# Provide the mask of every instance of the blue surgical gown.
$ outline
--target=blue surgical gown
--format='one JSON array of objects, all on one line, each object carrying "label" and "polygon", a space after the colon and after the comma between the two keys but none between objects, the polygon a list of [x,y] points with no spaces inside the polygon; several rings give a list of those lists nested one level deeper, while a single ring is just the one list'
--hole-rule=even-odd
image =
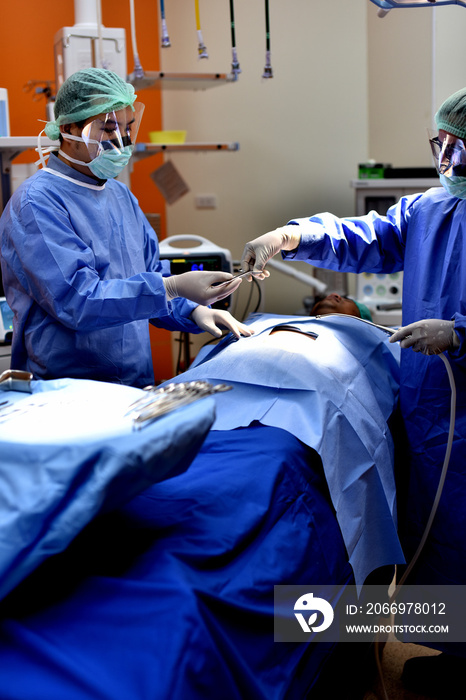
[{"label": "blue surgical gown", "polygon": [[14,313],[14,326],[11,367],[31,371],[36,379],[51,379],[63,377],[94,379],[144,387],[154,381],[148,321],[166,329],[199,332],[199,328],[188,318],[196,305],[180,298],[167,302],[162,277],[169,274],[169,261],[160,261],[157,238],[134,197],[125,185],[115,180],[107,180],[103,185],[71,168],[52,154],[47,168],[54,171],[40,170],[25,182],[12,196],[0,220],[0,238],[3,281],[8,302]]},{"label": "blue surgical gown", "polygon": [[[448,195],[443,188],[434,188],[425,193],[404,197],[383,216],[372,212],[363,217],[339,219],[328,213],[289,222],[300,227],[301,242],[297,250],[283,255],[287,259],[305,260],[315,266],[350,272],[389,273],[404,270],[403,305],[403,325],[426,318],[454,319],[461,346],[456,351],[445,353],[452,365],[458,394],[455,436],[449,469],[431,535],[422,556],[407,583],[466,584],[466,205],[466,201]],[[408,349],[401,351],[400,405],[408,443],[405,447],[399,436],[401,476],[398,504],[402,541],[407,559],[414,553],[426,524],[438,485],[448,437],[450,401],[450,388],[446,370],[440,358],[421,354]]]}]

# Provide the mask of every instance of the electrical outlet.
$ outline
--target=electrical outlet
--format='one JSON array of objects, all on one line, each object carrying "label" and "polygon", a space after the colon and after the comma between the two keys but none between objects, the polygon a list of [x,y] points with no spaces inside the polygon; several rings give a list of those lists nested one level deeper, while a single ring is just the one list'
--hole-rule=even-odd
[{"label": "electrical outlet", "polygon": [[217,196],[213,194],[200,194],[195,196],[195,205],[197,209],[216,209],[218,205]]}]

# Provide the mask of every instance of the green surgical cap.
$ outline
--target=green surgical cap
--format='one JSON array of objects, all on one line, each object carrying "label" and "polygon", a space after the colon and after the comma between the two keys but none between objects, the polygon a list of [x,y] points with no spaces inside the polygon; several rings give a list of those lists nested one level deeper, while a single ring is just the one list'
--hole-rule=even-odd
[{"label": "green surgical cap", "polygon": [[441,106],[435,116],[436,123],[439,130],[441,129],[461,139],[466,139],[466,87],[450,96]]},{"label": "green surgical cap", "polygon": [[58,91],[54,106],[55,121],[46,122],[45,131],[46,135],[52,140],[58,140],[60,133],[59,125],[78,122],[100,114],[118,110],[128,106],[132,106],[136,98],[133,86],[123,80],[115,73],[108,70],[96,68],[88,68],[77,72],[68,77]]},{"label": "green surgical cap", "polygon": [[360,312],[360,315],[361,319],[366,319],[364,320],[372,321],[372,316],[370,311],[368,307],[360,302],[358,302],[354,300],[354,302],[358,308]]}]

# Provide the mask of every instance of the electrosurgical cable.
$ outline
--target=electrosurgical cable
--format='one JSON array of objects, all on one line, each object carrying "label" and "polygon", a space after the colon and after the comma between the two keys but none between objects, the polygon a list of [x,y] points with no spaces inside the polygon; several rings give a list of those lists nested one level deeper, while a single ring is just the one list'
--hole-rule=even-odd
[{"label": "electrosurgical cable", "polygon": [[[244,310],[239,316],[240,320],[244,322],[247,317],[251,313],[255,313],[258,307],[256,303],[256,307],[253,311],[249,311],[249,309],[255,288],[257,288],[259,296],[258,304],[260,302],[261,292],[259,283],[253,276],[252,282],[248,287],[248,294]],[[233,315],[236,316],[236,310],[235,308]]]},{"label": "electrosurgical cable", "polygon": [[[443,465],[436,493],[426,526],[417,549],[395,589],[390,599],[390,603],[394,601],[401,587],[412,570],[420,555],[430,532],[440,499],[442,493],[451,455],[456,417],[456,386],[450,363],[443,352],[437,355],[444,363],[447,373],[451,390],[449,432]],[[382,330],[391,335],[395,334],[396,330],[392,328],[376,324],[366,319],[355,317],[359,321],[366,323]],[[327,316],[345,316],[345,314],[334,313]],[[324,316],[316,316],[316,318],[324,318]]]},{"label": "electrosurgical cable", "polygon": [[269,8],[269,4],[268,0],[265,0],[265,12],[266,34],[266,55],[264,71],[262,77],[267,79],[269,78],[273,78],[273,72],[271,64],[270,38],[270,27]]},{"label": "electrosurgical cable", "polygon": [[[391,605],[398,595],[407,578],[414,567],[421,554],[426,542],[432,526],[441,496],[449,464],[454,436],[454,431],[456,415],[456,387],[452,370],[449,362],[444,353],[440,353],[439,356],[445,364],[449,380],[451,392],[450,409],[450,420],[448,440],[439,482],[434,500],[426,526],[417,549],[410,561],[403,575],[389,598],[388,604]],[[375,641],[376,662],[385,700],[389,700],[384,681],[382,666],[381,666],[379,642]]]},{"label": "electrosurgical cable", "polygon": [[163,48],[167,48],[171,46],[170,38],[169,38],[166,21],[165,14],[165,9],[164,0],[160,0],[161,24],[162,29],[161,46]]},{"label": "electrosurgical cable", "polygon": [[232,73],[236,80],[241,70],[237,55],[236,42],[235,29],[234,6],[234,0],[230,0],[230,20],[231,32],[232,54],[232,62],[231,67]]},{"label": "electrosurgical cable", "polygon": [[252,287],[249,294],[248,301],[242,316],[243,321],[251,314],[256,313],[260,307],[262,298],[261,286],[257,280],[253,277],[252,281],[252,285],[257,289],[258,295],[257,301],[255,307],[252,311],[248,311],[249,305],[251,303],[252,295]]},{"label": "electrosurgical cable", "polygon": [[421,553],[426,541],[433,523],[443,489],[449,464],[452,448],[456,415],[456,387],[452,370],[450,363],[443,352],[437,356],[444,362],[448,376],[451,390],[450,409],[450,420],[448,440],[441,473],[436,493],[427,524],[418,547],[402,577],[396,587],[390,599],[390,604],[395,599],[399,591],[418,559]]},{"label": "electrosurgical cable", "polygon": [[[438,508],[444,485],[449,465],[453,442],[456,417],[456,386],[452,369],[449,361],[443,352],[437,355],[444,363],[447,373],[451,390],[449,431],[446,450],[440,477],[433,503],[425,528],[418,546],[406,569],[389,598],[389,605],[394,602],[407,578],[411,572],[420,556],[427,540]],[[376,656],[376,662],[385,698],[385,700],[389,700],[383,678],[383,674],[381,666],[379,650],[379,642],[377,640],[375,644]],[[378,328],[392,336],[396,331],[394,329],[376,324],[368,320],[355,317],[358,320]],[[334,313],[327,316],[346,316],[343,314]],[[316,318],[324,318],[324,316],[316,316]]]},{"label": "electrosurgical cable", "polygon": [[[434,500],[427,523],[417,549],[400,580],[389,598],[389,605],[391,605],[397,597],[402,587],[420,556],[425,545],[435,517],[445,482],[450,459],[454,435],[454,431],[456,416],[456,387],[452,370],[450,363],[443,352],[437,356],[444,362],[448,376],[451,390],[450,409],[450,420],[448,440],[439,482]],[[376,653],[376,662],[383,692],[386,700],[389,700],[384,681],[383,672],[380,658],[381,654],[378,641],[377,640],[375,645]]]},{"label": "electrosurgical cable", "polygon": [[[385,326],[377,324],[367,319],[364,319],[354,316],[351,317],[354,318],[358,321],[368,324],[381,330],[385,332],[389,335],[393,335],[396,331],[395,329]],[[337,316],[347,318],[349,314],[331,313],[327,314],[315,315],[315,319],[320,319],[332,316]]]},{"label": "electrosurgical cable", "polygon": [[209,57],[208,54],[207,49],[204,43],[202,34],[200,18],[199,0],[195,0],[195,5],[196,25],[198,40],[198,56],[200,59]]}]

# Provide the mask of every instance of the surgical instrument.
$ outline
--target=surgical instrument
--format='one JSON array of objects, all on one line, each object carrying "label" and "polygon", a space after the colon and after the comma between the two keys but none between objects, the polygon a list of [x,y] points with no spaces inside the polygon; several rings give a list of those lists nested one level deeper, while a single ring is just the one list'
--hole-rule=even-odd
[{"label": "surgical instrument", "polygon": [[221,392],[229,391],[233,387],[225,384],[218,384],[214,385],[204,380],[199,380],[190,382],[172,383],[164,387],[155,388],[151,387],[145,388],[152,394],[148,403],[142,399],[132,405],[132,412],[136,411],[136,415],[133,419],[133,428],[138,429],[152,422],[163,415],[182,406],[187,405],[197,400],[206,396]]},{"label": "surgical instrument", "polygon": [[252,271],[248,270],[246,271],[240,270],[237,274],[233,275],[230,279],[223,282],[217,283],[215,283],[211,286],[218,287],[222,287],[227,285],[238,278],[241,278],[247,275],[253,275]]},{"label": "surgical instrument", "polygon": [[[367,319],[357,318],[359,317],[354,316],[357,320],[377,328],[385,332],[390,336],[394,334],[397,330],[390,327],[377,324]],[[315,316],[316,319],[322,319],[326,317],[335,316],[346,317],[349,315],[345,314],[333,313],[325,314]]]}]

